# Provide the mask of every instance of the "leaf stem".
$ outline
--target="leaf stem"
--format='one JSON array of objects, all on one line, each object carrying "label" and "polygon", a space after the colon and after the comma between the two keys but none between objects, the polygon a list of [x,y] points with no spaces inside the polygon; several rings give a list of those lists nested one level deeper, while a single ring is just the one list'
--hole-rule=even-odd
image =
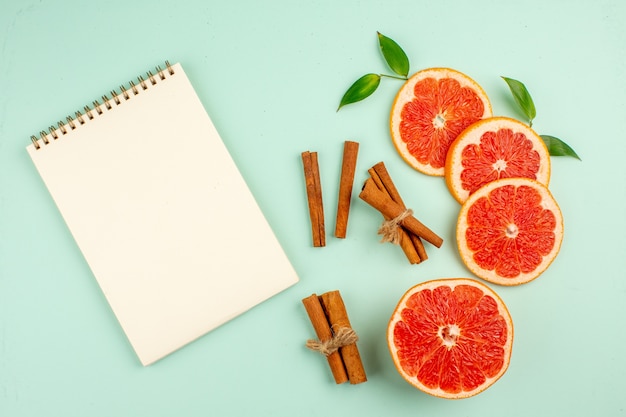
[{"label": "leaf stem", "polygon": [[381,77],[391,78],[401,80],[408,80],[408,77],[404,76],[398,76],[383,74],[377,74]]}]

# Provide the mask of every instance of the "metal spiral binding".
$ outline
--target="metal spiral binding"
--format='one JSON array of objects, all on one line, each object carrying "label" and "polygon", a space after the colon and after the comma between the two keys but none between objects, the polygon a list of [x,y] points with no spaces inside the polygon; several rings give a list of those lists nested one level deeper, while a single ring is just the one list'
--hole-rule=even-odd
[{"label": "metal spiral binding", "polygon": [[142,75],[137,77],[137,83],[131,80],[128,84],[128,87],[120,84],[119,93],[114,90],[110,91],[110,99],[106,94],[101,96],[102,104],[97,100],[92,101],[92,107],[84,106],[82,111],[75,111],[74,116],[68,115],[65,122],[59,121],[56,127],[52,125],[46,130],[39,131],[39,138],[32,134],[30,138],[36,150],[41,149],[40,140],[45,145],[74,130],[94,119],[117,106],[155,85],[161,81],[166,80],[168,73],[171,77],[175,72],[168,60],[165,61],[166,68],[162,69],[159,65],[155,67],[155,74],[151,71],[147,71],[145,79]]}]

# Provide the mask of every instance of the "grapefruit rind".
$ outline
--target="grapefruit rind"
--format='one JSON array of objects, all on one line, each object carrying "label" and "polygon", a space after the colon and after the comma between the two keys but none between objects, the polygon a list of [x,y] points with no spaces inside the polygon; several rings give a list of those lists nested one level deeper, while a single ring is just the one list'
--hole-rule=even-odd
[{"label": "grapefruit rind", "polygon": [[[461,175],[464,170],[462,152],[470,145],[480,145],[482,136],[487,132],[497,132],[501,129],[508,129],[514,133],[521,133],[532,143],[532,150],[538,153],[540,162],[538,170],[535,174],[535,180],[547,186],[549,182],[551,173],[551,163],[548,149],[541,137],[531,128],[522,122],[508,117],[494,116],[477,121],[464,130],[451,144],[447,154],[444,174],[447,187],[454,198],[461,204],[466,201],[471,192],[463,187]],[[522,159],[524,155],[518,155],[517,158]]]},{"label": "grapefruit rind", "polygon": [[[416,388],[426,393],[436,397],[448,399],[461,399],[474,396],[484,391],[498,381],[507,370],[509,366],[514,336],[513,322],[507,307],[498,294],[486,285],[476,280],[468,278],[442,278],[420,283],[407,290],[398,303],[389,321],[387,331],[387,341],[391,356],[395,366],[400,375],[410,384]],[[407,302],[412,295],[420,291],[427,289],[431,290],[443,286],[449,286],[452,290],[459,285],[469,285],[479,289],[486,295],[490,296],[495,300],[498,307],[498,313],[503,317],[507,324],[507,336],[506,341],[503,347],[504,354],[502,367],[495,376],[487,378],[485,382],[474,390],[455,393],[451,393],[438,388],[433,389],[428,387],[418,380],[416,376],[409,375],[402,367],[399,360],[396,346],[394,340],[394,331],[396,324],[402,320],[401,314],[406,307]]]},{"label": "grapefruit rind", "polygon": [[[560,251],[564,230],[562,213],[558,204],[547,187],[537,181],[525,178],[505,178],[486,184],[470,196],[462,206],[458,217],[456,235],[458,250],[463,262],[470,271],[478,277],[492,283],[505,286],[514,286],[524,284],[535,279],[549,267]],[[513,185],[517,187],[524,185],[532,187],[539,192],[542,198],[541,204],[542,208],[551,210],[555,216],[554,245],[549,253],[542,257],[540,264],[531,272],[521,272],[517,277],[511,278],[503,277],[497,274],[494,269],[485,269],[478,265],[474,259],[474,252],[469,249],[466,237],[468,226],[466,219],[470,208],[480,199],[488,195],[494,190],[507,185]]]},{"label": "grapefruit rind", "polygon": [[402,119],[402,110],[404,106],[415,98],[414,92],[414,88],[417,83],[427,78],[431,78],[438,80],[445,78],[452,78],[459,82],[460,86],[472,89],[478,96],[483,104],[483,114],[481,118],[492,117],[492,109],[491,104],[487,95],[483,88],[475,81],[463,73],[453,69],[441,67],[435,67],[422,70],[417,72],[409,78],[397,93],[393,102],[390,115],[390,128],[392,141],[397,151],[405,162],[418,171],[431,176],[444,176],[445,165],[441,167],[434,167],[429,164],[425,164],[419,161],[410,153],[407,143],[403,141],[400,132],[400,126]]}]

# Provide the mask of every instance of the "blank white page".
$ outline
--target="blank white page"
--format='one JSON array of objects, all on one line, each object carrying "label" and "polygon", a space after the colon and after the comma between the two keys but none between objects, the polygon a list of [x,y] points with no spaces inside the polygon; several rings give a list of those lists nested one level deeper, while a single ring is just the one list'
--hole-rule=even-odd
[{"label": "blank white page", "polygon": [[162,72],[164,79],[155,74],[156,85],[146,80],[146,90],[137,85],[137,95],[128,87],[128,100],[120,93],[120,104],[110,101],[112,108],[101,105],[102,115],[92,109],[93,120],[86,116],[64,135],[57,129],[58,140],[48,131],[49,145],[41,139],[26,148],[142,364],[150,364],[297,282],[298,278],[179,63],[171,67],[173,75],[166,70]]}]

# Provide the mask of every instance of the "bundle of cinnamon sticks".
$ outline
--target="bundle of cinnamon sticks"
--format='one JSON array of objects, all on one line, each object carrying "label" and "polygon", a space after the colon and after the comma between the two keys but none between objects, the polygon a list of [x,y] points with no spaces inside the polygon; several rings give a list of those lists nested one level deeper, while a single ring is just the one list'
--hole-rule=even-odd
[{"label": "bundle of cinnamon sticks", "polygon": [[422,239],[439,248],[444,240],[436,234],[413,216],[412,211],[406,207],[383,162],[379,162],[368,170],[370,177],[365,182],[359,196],[364,201],[376,209],[383,215],[385,222],[379,231],[383,236],[383,241],[390,241],[400,246],[411,264],[416,264],[428,259]]},{"label": "bundle of cinnamon sticks", "polygon": [[302,301],[319,340],[308,340],[307,345],[310,349],[318,351],[326,356],[327,360],[336,383],[340,384],[348,381],[352,384],[358,384],[367,381],[365,372],[356,343],[358,338],[351,326],[343,300],[339,292],[335,290],[323,294],[319,296],[315,294],[305,298]]}]

